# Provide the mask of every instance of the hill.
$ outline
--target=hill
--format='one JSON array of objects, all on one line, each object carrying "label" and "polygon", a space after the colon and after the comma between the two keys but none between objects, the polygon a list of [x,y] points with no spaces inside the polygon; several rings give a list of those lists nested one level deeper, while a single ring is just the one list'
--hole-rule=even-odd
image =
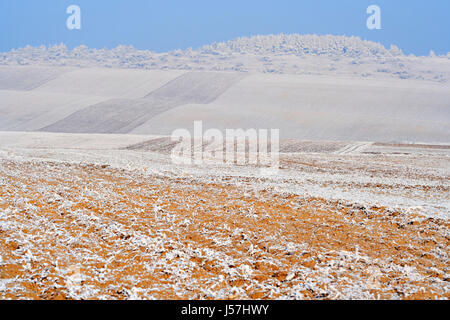
[{"label": "hill", "polygon": [[217,43],[194,50],[175,51],[167,53],[155,53],[122,46],[111,50],[98,50],[81,47],[70,50],[63,46],[34,48],[28,47],[0,55],[0,131],[40,131],[74,133],[120,133],[168,135],[177,128],[191,128],[195,120],[203,120],[205,128],[280,128],[282,139],[399,142],[448,143],[450,134],[450,86],[448,80],[450,73],[450,60],[446,57],[406,57],[395,45],[388,50],[379,44],[353,37],[328,36],[271,35],[237,39],[224,43]]}]

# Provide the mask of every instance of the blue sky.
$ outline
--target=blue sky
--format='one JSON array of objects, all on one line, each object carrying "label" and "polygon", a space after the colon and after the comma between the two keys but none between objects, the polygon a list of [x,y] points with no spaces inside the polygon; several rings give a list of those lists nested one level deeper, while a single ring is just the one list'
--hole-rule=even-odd
[{"label": "blue sky", "polygon": [[[83,44],[94,48],[114,47],[120,44],[132,45],[137,48],[161,52],[179,48],[196,47],[217,41],[230,40],[239,36],[280,33],[355,35],[365,39],[380,42],[387,46],[395,43],[406,53],[413,53],[417,55],[427,55],[431,49],[440,54],[450,52],[450,1],[445,0],[255,0],[128,0],[0,0],[0,51],[7,51],[30,44],[34,46],[64,43],[70,48]],[[368,30],[366,26],[366,8],[372,4],[380,5],[382,12],[382,30]],[[73,4],[80,6],[81,10],[82,30],[67,30],[66,25],[66,8]]]}]

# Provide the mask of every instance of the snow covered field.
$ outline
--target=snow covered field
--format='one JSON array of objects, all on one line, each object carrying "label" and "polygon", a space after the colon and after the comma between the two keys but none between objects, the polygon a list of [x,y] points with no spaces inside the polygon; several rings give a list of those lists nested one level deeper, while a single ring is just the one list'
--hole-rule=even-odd
[{"label": "snow covered field", "polygon": [[386,48],[379,44],[354,37],[295,35],[272,35],[238,39],[225,43],[217,43],[194,50],[155,53],[122,46],[111,50],[98,50],[82,47],[69,50],[63,46],[36,48],[29,47],[0,54],[0,130],[65,132],[70,133],[120,133],[168,135],[175,129],[192,127],[194,120],[202,120],[206,128],[281,128],[281,137],[286,139],[309,140],[398,142],[449,143],[450,129],[450,60],[448,56],[413,57],[404,55],[397,47]]},{"label": "snow covered field", "polygon": [[449,298],[448,248],[450,204],[450,149],[444,146],[424,147],[393,146],[368,143],[282,141],[281,149],[298,151],[281,154],[281,171],[275,176],[261,174],[260,168],[248,166],[183,166],[171,164],[164,137],[145,136],[36,133],[9,133],[0,133],[0,273],[0,297],[44,299],[85,298],[121,299],[182,298],[196,299],[215,298],[360,299]]},{"label": "snow covered field", "polygon": [[[106,133],[159,134],[170,135],[173,130],[180,128],[190,129],[195,120],[202,120],[205,128],[280,128],[280,137],[304,140],[315,140],[447,143],[450,132],[450,88],[448,84],[409,80],[376,80],[319,76],[249,74],[234,72],[200,72],[121,70],[67,70],[54,79],[44,83],[38,76],[28,80],[26,69],[33,74],[40,68],[32,67],[0,67],[0,130],[65,132],[70,133]],[[58,68],[44,68],[42,73],[58,74]],[[14,83],[8,81],[14,77]]]},{"label": "snow covered field", "polygon": [[[450,61],[448,56],[417,57],[404,55],[394,46],[389,49],[375,43],[348,37],[281,35],[238,39],[197,49],[159,54],[125,47],[108,50],[92,50],[85,47],[68,50],[63,46],[47,48],[26,48],[0,54],[0,299],[428,299],[450,299],[449,253],[450,179]],[[208,165],[173,164],[170,155],[173,144],[168,135],[177,128],[191,130],[196,120],[202,120],[205,129],[280,129],[280,169],[275,175],[255,165],[212,164]]]},{"label": "snow covered field", "polygon": [[330,200],[343,200],[366,205],[385,205],[395,209],[412,210],[430,217],[437,217],[446,219],[450,218],[450,205],[448,192],[450,172],[450,147],[442,145],[434,146],[399,146],[386,144],[322,141],[281,141],[281,171],[275,175],[261,175],[260,168],[246,165],[240,166],[221,164],[196,166],[173,164],[170,157],[172,144],[169,137],[133,135],[82,134],[0,132],[0,148],[1,156],[7,159],[49,161],[47,160],[83,164],[109,165],[118,169],[137,170],[146,173],[173,177],[187,175],[207,184],[227,177],[252,179],[252,185],[257,189],[269,187],[306,197],[318,197]]}]

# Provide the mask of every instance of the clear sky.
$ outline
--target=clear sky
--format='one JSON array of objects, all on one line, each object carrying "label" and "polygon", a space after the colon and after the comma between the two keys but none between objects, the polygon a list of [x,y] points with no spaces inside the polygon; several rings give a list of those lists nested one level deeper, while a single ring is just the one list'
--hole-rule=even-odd
[{"label": "clear sky", "polygon": [[[159,52],[175,49],[191,47],[195,48],[205,44],[233,39],[240,36],[286,33],[315,34],[355,35],[365,39],[380,42],[387,46],[396,43],[406,54],[427,55],[431,49],[438,54],[450,53],[450,0],[265,0],[86,0],[0,0],[0,51],[7,51],[30,44],[34,46],[64,43],[70,48],[83,44],[95,48],[111,48],[120,44],[131,45],[139,49],[148,49]],[[368,30],[366,26],[366,9],[371,3],[381,6],[382,30]],[[80,6],[82,30],[68,30],[66,26],[67,17],[66,8],[73,4]]]}]

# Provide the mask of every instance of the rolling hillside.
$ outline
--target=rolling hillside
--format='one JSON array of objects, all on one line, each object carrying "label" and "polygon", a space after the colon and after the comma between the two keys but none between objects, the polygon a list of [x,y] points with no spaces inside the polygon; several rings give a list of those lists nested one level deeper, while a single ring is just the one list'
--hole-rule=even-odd
[{"label": "rolling hillside", "polygon": [[448,143],[450,132],[450,90],[447,84],[404,80],[384,80],[318,76],[255,74],[232,72],[183,72],[179,71],[103,69],[70,69],[55,67],[9,67],[0,67],[0,130],[64,132],[69,133],[108,133],[167,134],[178,128],[191,128],[194,120],[203,120],[205,127],[226,128],[280,128],[282,138],[396,142]]},{"label": "rolling hillside", "polygon": [[279,128],[282,139],[396,142],[449,143],[450,129],[450,60],[446,57],[407,57],[395,45],[388,49],[379,44],[354,37],[279,35],[241,38],[225,43],[217,43],[194,50],[177,51],[161,54],[121,47],[111,50],[98,50],[82,47],[71,50],[61,46],[46,49],[28,47],[0,55],[0,131],[35,131],[77,133],[120,133],[168,135],[177,128],[191,128],[195,120],[203,120],[204,128]]}]

